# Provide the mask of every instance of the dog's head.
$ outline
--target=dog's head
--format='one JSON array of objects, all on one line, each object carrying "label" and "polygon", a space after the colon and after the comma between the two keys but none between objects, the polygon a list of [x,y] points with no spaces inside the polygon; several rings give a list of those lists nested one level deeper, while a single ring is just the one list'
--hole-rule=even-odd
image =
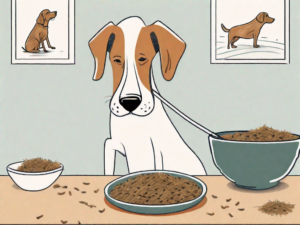
[{"label": "dog's head", "polygon": [[262,12],[258,14],[256,18],[257,21],[261,23],[273,23],[275,19],[270,17],[269,17],[268,13],[264,12]]},{"label": "dog's head", "polygon": [[37,19],[37,23],[42,25],[44,26],[48,26],[49,20],[54,19],[56,17],[57,13],[57,11],[51,12],[47,9],[46,9],[42,11],[41,11]]},{"label": "dog's head", "polygon": [[170,29],[162,23],[158,21],[146,27],[144,23],[139,17],[130,17],[115,25],[111,22],[105,26],[90,40],[89,45],[92,53],[95,59],[95,72],[92,80],[98,80],[102,77],[104,70],[107,51],[109,54],[109,58],[112,64],[113,76],[113,96],[110,102],[110,109],[113,114],[117,116],[123,116],[131,114],[138,116],[145,116],[151,113],[154,108],[154,99],[151,85],[155,81],[151,80],[152,66],[152,60],[158,51],[160,56],[162,74],[168,82],[172,79],[180,59],[185,50],[186,44]]}]

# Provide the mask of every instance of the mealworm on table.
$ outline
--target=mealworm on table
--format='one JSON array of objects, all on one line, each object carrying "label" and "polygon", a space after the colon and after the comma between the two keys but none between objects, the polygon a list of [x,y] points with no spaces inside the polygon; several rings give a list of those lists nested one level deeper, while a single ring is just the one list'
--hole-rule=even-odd
[{"label": "mealworm on table", "polygon": [[207,211],[207,215],[213,216],[215,214],[213,213],[208,213]]},{"label": "mealworm on table", "polygon": [[84,185],[89,185],[90,183],[83,182]]},{"label": "mealworm on table", "polygon": [[55,188],[57,188],[62,187],[58,184],[56,184],[52,187]]},{"label": "mealworm on table", "polygon": [[86,205],[89,206],[90,208],[97,207],[95,205]]},{"label": "mealworm on table", "polygon": [[69,195],[72,196],[71,190],[70,192],[69,190]]},{"label": "mealworm on table", "polygon": [[69,221],[65,221],[61,220],[62,223],[65,224]]},{"label": "mealworm on table", "polygon": [[233,215],[229,213],[229,216],[232,217],[233,217]]},{"label": "mealworm on table", "polygon": [[67,186],[63,186],[62,188],[67,188]]},{"label": "mealworm on table", "polygon": [[238,202],[234,205],[238,206],[240,202]]},{"label": "mealworm on table", "polygon": [[229,206],[222,206],[221,204],[221,208],[224,209],[229,208]]},{"label": "mealworm on table", "polygon": [[212,196],[213,198],[217,198],[217,196],[213,195]]},{"label": "mealworm on table", "polygon": [[96,193],[100,190],[98,189],[94,191]]},{"label": "mealworm on table", "polygon": [[38,216],[35,218],[39,219],[43,217],[43,215],[39,215],[41,216]]},{"label": "mealworm on table", "polygon": [[64,195],[66,193],[64,192],[58,192],[58,195]]},{"label": "mealworm on table", "polygon": [[84,201],[79,201],[79,203],[83,204],[88,205],[88,203]]},{"label": "mealworm on table", "polygon": [[76,187],[73,188],[78,191],[80,190]]},{"label": "mealworm on table", "polygon": [[244,208],[239,208],[238,210],[242,211],[246,210]]},{"label": "mealworm on table", "polygon": [[103,213],[105,211],[105,207],[103,210],[99,210],[100,213]]},{"label": "mealworm on table", "polygon": [[227,202],[231,201],[231,197],[230,199],[226,199]]},{"label": "mealworm on table", "polygon": [[83,193],[83,194],[87,192],[85,191],[80,192]]}]

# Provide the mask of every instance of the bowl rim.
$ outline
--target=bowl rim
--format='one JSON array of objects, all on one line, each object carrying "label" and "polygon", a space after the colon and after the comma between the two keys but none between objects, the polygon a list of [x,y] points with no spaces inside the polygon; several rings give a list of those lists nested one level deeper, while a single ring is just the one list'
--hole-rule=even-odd
[{"label": "bowl rim", "polygon": [[15,162],[8,165],[7,167],[7,171],[10,172],[15,173],[13,174],[26,175],[46,175],[50,174],[55,173],[64,169],[64,167],[62,163],[59,164],[62,165],[58,168],[54,170],[41,172],[27,172],[19,171],[15,169],[14,169],[10,167],[16,164],[24,162],[25,161],[18,161],[20,162]]},{"label": "bowl rim", "polygon": [[[106,185],[104,189],[105,196],[113,201],[117,202],[117,203],[133,207],[153,208],[167,208],[176,207],[189,204],[198,200],[202,198],[206,195],[207,191],[207,187],[205,183],[201,180],[191,175],[186,174],[175,171],[167,170],[148,170],[144,171],[141,171],[128,174],[115,179]],[[202,185],[202,191],[201,195],[194,199],[186,202],[164,205],[146,205],[129,203],[121,201],[118,200],[113,198],[109,195],[108,190],[111,185],[117,181],[130,178],[133,177],[143,174],[148,174],[151,173],[166,173],[171,175],[174,174],[182,176],[190,179]]]},{"label": "bowl rim", "polygon": [[[253,141],[238,141],[234,140],[220,139],[215,137],[211,135],[209,135],[209,139],[218,140],[216,141],[225,142],[241,143],[254,144],[273,144],[284,143],[299,142],[300,140],[300,135],[292,133],[290,134],[294,135],[299,137],[298,138],[293,140],[277,141],[261,141],[257,142]],[[231,131],[224,131],[216,132],[216,134],[224,133],[229,132],[247,132],[250,130],[235,130]]]}]

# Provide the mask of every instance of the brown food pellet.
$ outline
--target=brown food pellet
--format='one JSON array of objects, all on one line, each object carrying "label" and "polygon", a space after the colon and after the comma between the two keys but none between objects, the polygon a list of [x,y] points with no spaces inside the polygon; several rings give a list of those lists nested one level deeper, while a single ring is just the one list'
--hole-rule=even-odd
[{"label": "brown food pellet", "polygon": [[79,220],[78,223],[79,224],[81,224]]},{"label": "brown food pellet", "polygon": [[100,190],[98,189],[93,192],[96,193]]},{"label": "brown food pellet", "polygon": [[71,190],[70,192],[69,190],[69,195],[72,196]]},{"label": "brown food pellet", "polygon": [[229,216],[232,217],[233,217],[233,215],[229,213]]},{"label": "brown food pellet", "polygon": [[18,171],[27,172],[44,172],[53,170],[57,169],[61,167],[61,164],[55,161],[56,162],[53,162],[50,160],[43,159],[40,157],[36,158],[30,159],[29,160],[25,159],[23,163],[17,168]]},{"label": "brown food pellet", "polygon": [[222,210],[223,209],[229,208],[229,206],[221,206]]},{"label": "brown food pellet", "polygon": [[66,193],[64,192],[58,192],[58,195],[64,195]]},{"label": "brown food pellet", "polygon": [[230,199],[226,199],[227,202],[231,201],[231,197]]},{"label": "brown food pellet", "polygon": [[285,131],[281,131],[270,128],[265,125],[261,127],[247,132],[237,132],[234,134],[227,134],[222,136],[222,138],[229,140],[242,141],[259,142],[276,141],[281,141],[294,140],[299,138],[299,136],[294,135],[289,132]]},{"label": "brown food pellet", "polygon": [[105,211],[105,207],[103,210],[99,210],[100,213],[103,213]]},{"label": "brown food pellet", "polygon": [[212,196],[213,198],[217,198],[217,196],[213,195]]},{"label": "brown food pellet", "polygon": [[61,220],[62,224],[65,224],[69,221],[65,221]]},{"label": "brown food pellet", "polygon": [[75,187],[73,188],[78,191],[79,191],[79,189]]},{"label": "brown food pellet", "polygon": [[238,206],[240,202],[238,202],[234,205]]},{"label": "brown food pellet", "polygon": [[124,182],[116,186],[111,190],[110,195],[113,198],[124,202],[136,204],[147,205],[165,205],[181,203],[189,201],[194,199],[200,196],[202,192],[202,188],[194,181],[186,178],[182,178],[180,179],[165,173],[153,173],[151,174],[139,175]]},{"label": "brown food pellet", "polygon": [[83,182],[84,185],[89,185],[91,183],[87,183]]},{"label": "brown food pellet", "polygon": [[238,210],[242,211],[246,210],[244,208],[239,208]]},{"label": "brown food pellet", "polygon": [[275,215],[286,215],[289,213],[293,212],[293,208],[296,206],[293,204],[288,204],[277,200],[275,201],[270,201],[265,204],[264,205],[259,207],[258,210],[263,213],[265,213],[272,216]]},{"label": "brown food pellet", "polygon": [[67,187],[68,186],[63,186],[62,188],[66,189]]},{"label": "brown food pellet", "polygon": [[85,191],[80,192],[83,193],[83,194],[87,192]]},{"label": "brown food pellet", "polygon": [[52,187],[55,188],[57,188],[62,187],[58,184],[56,184]]},{"label": "brown food pellet", "polygon": [[43,217],[43,215],[39,215],[41,216],[38,216],[35,218],[39,219]]},{"label": "brown food pellet", "polygon": [[213,213],[208,213],[207,211],[207,215],[213,216],[215,214]]}]

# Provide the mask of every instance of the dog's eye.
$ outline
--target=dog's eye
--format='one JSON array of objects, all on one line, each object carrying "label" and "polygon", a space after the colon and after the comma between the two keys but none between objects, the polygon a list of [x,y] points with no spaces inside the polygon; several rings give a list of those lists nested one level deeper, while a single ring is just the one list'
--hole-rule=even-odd
[{"label": "dog's eye", "polygon": [[140,60],[139,61],[143,62],[144,61],[147,59],[142,57],[138,59]]},{"label": "dog's eye", "polygon": [[121,63],[121,60],[119,59],[115,59],[114,62],[119,63]]}]

